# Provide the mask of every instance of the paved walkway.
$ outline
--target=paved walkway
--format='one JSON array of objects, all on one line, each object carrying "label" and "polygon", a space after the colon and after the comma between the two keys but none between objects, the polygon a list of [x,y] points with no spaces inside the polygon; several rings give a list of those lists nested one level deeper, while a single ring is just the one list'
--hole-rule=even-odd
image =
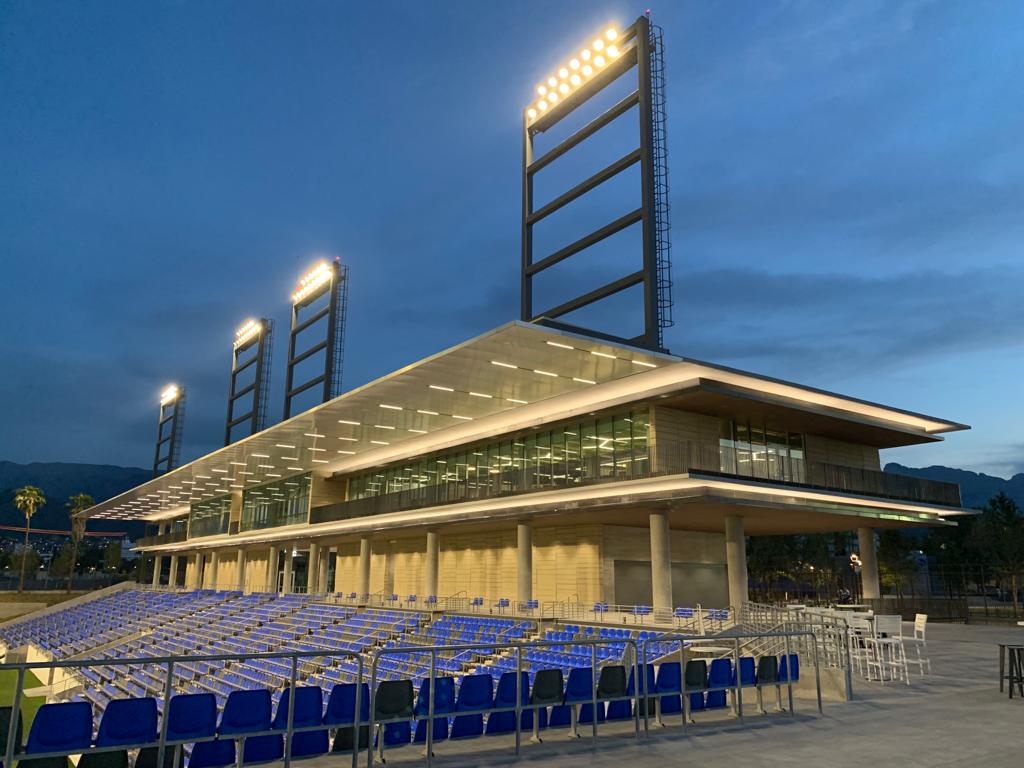
[{"label": "paved walkway", "polygon": [[[571,741],[563,730],[543,732],[545,742],[537,746],[524,741],[520,758],[511,753],[510,738],[488,737],[437,745],[435,766],[496,766],[531,763],[579,768],[586,766],[691,766],[740,768],[802,765],[857,768],[898,766],[902,768],[954,766],[987,768],[1024,765],[1024,700],[998,693],[997,642],[1024,642],[1024,628],[930,624],[928,630],[933,674],[923,682],[915,676],[913,685],[867,683],[855,678],[855,702],[825,703],[823,715],[818,715],[811,702],[798,700],[794,717],[786,713],[748,716],[744,725],[715,713],[697,714],[698,725],[684,730],[676,717],[667,728],[651,727],[650,735],[634,741],[631,728],[620,724],[603,726],[594,749],[589,738]],[[388,751],[388,765],[424,764],[419,745]],[[580,730],[589,737],[588,725]]]}]

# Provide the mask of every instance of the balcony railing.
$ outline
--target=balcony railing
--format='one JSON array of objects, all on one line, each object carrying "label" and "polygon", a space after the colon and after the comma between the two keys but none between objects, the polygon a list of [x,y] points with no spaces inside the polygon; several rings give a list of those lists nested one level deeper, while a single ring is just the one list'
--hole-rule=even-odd
[{"label": "balcony railing", "polygon": [[426,486],[316,507],[311,510],[310,523],[321,523],[483,499],[507,497],[553,489],[585,486],[691,472],[766,482],[772,484],[833,491],[891,499],[956,507],[960,506],[959,485],[864,469],[781,457],[771,457],[745,462],[731,450],[714,444],[685,441],[668,445],[653,446],[650,457],[633,455],[619,461],[598,459],[564,462],[542,474],[535,468],[512,467],[489,476],[485,481],[464,480]]},{"label": "balcony railing", "polygon": [[183,530],[179,530],[145,537],[140,537],[136,543],[137,546],[145,547],[182,542],[186,540],[187,536],[187,531]]}]

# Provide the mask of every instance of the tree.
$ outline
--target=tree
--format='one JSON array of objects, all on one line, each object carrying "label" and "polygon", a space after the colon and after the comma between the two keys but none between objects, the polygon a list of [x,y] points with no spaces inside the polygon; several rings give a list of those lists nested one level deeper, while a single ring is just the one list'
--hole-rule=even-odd
[{"label": "tree", "polygon": [[975,522],[972,533],[977,546],[986,550],[997,572],[1010,580],[1013,605],[1015,615],[1019,610],[1019,589],[1021,576],[1024,572],[1024,520],[1019,509],[1014,501],[1004,493],[1000,492],[986,503],[981,515]]},{"label": "tree", "polygon": [[29,571],[34,572],[38,570],[41,562],[39,555],[32,548],[23,547],[13,554],[12,560],[13,564],[21,571],[23,584],[25,572]]},{"label": "tree", "polygon": [[49,573],[51,577],[65,576],[73,572],[74,563],[71,544],[65,544],[49,564]]},{"label": "tree", "polygon": [[[46,498],[38,487],[27,485],[15,491],[14,505],[25,515],[26,522],[24,548],[25,552],[29,551],[29,535],[31,518],[39,508],[46,504]],[[19,588],[19,593],[23,592],[27,557],[22,557],[21,562]]]},{"label": "tree", "polygon": [[916,569],[915,563],[910,559],[912,551],[911,544],[899,529],[883,529],[879,534],[879,542],[877,555],[878,563],[882,575],[891,579],[897,596],[902,596],[904,581],[912,575]]},{"label": "tree", "polygon": [[116,572],[120,569],[122,564],[121,547],[120,542],[111,542],[106,548],[104,552],[104,569],[109,572]]},{"label": "tree", "polygon": [[81,513],[95,504],[94,499],[88,493],[79,493],[70,497],[65,505],[69,511],[72,547],[71,561],[68,573],[68,594],[72,591],[73,580],[77,558],[79,544],[84,537],[86,522],[85,518],[81,517]]}]

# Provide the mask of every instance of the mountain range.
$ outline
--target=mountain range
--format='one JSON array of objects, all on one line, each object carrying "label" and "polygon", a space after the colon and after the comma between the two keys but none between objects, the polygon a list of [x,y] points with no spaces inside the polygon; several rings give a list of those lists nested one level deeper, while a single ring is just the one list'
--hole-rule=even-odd
[{"label": "mountain range", "polygon": [[[37,463],[21,464],[0,460],[0,524],[24,526],[24,515],[12,504],[15,490],[24,485],[35,485],[42,489],[48,502],[33,518],[32,527],[67,530],[69,526],[67,511],[64,505],[69,497],[77,493],[88,493],[98,501],[106,500],[151,478],[152,472],[142,468],[80,463]],[[921,468],[908,467],[890,462],[884,469],[888,472],[960,484],[964,507],[981,508],[989,498],[1002,491],[1012,498],[1024,510],[1024,473],[1019,473],[1008,479],[945,466],[932,466]],[[129,524],[118,521],[94,521],[89,524],[89,530],[128,531],[133,538],[141,534],[143,526],[139,523]]]}]

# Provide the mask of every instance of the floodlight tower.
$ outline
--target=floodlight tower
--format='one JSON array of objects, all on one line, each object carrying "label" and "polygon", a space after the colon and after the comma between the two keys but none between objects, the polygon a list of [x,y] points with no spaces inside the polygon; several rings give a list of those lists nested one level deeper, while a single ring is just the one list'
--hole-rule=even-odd
[{"label": "floodlight tower", "polygon": [[170,383],[160,394],[160,400],[157,435],[154,458],[153,471],[154,477],[172,470],[178,465],[185,411],[185,387]]},{"label": "floodlight tower", "polygon": [[[322,403],[340,395],[348,292],[348,267],[341,264],[339,257],[332,261],[321,260],[301,278],[292,296],[292,310],[284,401],[284,420],[293,415],[293,399],[304,392],[320,386]],[[300,383],[295,382],[296,366],[321,354],[323,359],[322,372]],[[318,330],[317,341],[301,351],[297,351],[299,335],[315,326]]]},{"label": "floodlight tower", "polygon": [[[524,320],[662,351],[663,329],[672,325],[671,270],[664,93],[664,61],[661,29],[643,15],[624,31],[611,26],[567,59],[557,70],[536,87],[536,100],[523,111],[523,176],[521,296],[521,316]],[[533,301],[533,279],[541,272],[638,223],[642,226],[642,268],[556,306],[537,311]],[[639,205],[608,224],[536,260],[533,251],[533,229],[537,223],[636,164],[640,171]],[[617,119],[636,108],[639,118],[639,143],[637,148],[535,209],[534,204],[534,175]],[[643,290],[643,334],[629,338],[572,325],[558,319],[639,284]],[[634,68],[637,89],[543,154],[535,158],[535,140]]]},{"label": "floodlight tower", "polygon": [[[229,445],[232,441],[232,434],[236,427],[248,424],[248,436],[265,429],[266,423],[272,350],[273,320],[265,318],[247,320],[236,332],[232,352],[232,361],[224,444]],[[238,402],[251,396],[251,404],[248,410],[237,414]],[[240,385],[240,378],[247,382]]]}]

